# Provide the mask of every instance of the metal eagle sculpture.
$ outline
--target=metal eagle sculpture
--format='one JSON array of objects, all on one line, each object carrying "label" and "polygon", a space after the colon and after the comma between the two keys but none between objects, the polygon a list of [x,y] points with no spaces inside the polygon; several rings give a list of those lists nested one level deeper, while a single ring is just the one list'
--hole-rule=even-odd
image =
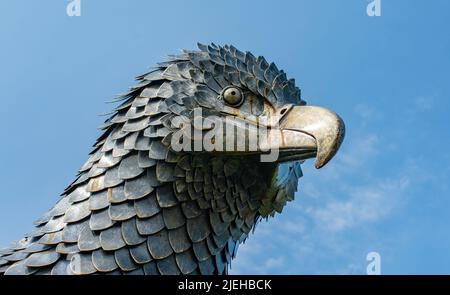
[{"label": "metal eagle sculpture", "polygon": [[[322,167],[335,155],[344,137],[344,123],[334,112],[318,107],[306,106],[293,79],[287,79],[286,74],[262,57],[255,57],[249,52],[244,53],[231,46],[199,45],[199,50],[183,52],[156,66],[152,71],[137,77],[139,83],[117,99],[120,104],[102,126],[103,133],[96,142],[88,160],[81,168],[75,181],[66,188],[56,205],[35,222],[35,228],[21,240],[0,251],[0,274],[28,275],[33,274],[75,275],[93,274],[226,274],[231,259],[235,257],[238,245],[246,239],[258,221],[282,211],[287,201],[293,200],[302,171],[300,165],[305,159],[316,158],[316,168]],[[275,159],[265,160],[271,153],[276,155]],[[257,132],[260,128],[265,130],[264,136]]]}]

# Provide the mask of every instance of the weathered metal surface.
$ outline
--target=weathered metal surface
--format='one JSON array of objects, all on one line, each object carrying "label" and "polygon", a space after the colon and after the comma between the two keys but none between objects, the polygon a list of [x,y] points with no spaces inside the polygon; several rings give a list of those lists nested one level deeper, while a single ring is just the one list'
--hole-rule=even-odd
[{"label": "weathered metal surface", "polygon": [[[224,274],[240,243],[244,241],[257,222],[282,210],[287,201],[293,200],[298,180],[302,175],[300,165],[303,160],[317,156],[316,167],[321,167],[334,156],[344,136],[344,124],[336,114],[321,108],[305,106],[293,79],[288,79],[285,73],[263,58],[239,51],[234,46],[199,45],[199,51],[185,51],[160,64],[152,71],[138,77],[138,84],[116,99],[120,104],[101,127],[104,132],[97,140],[87,161],[80,169],[76,180],[67,187],[58,203],[35,222],[36,228],[21,241],[0,252],[0,274],[92,274],[96,273],[121,274]],[[195,108],[201,109],[203,120],[211,114],[224,122],[227,115],[240,120],[233,126],[253,133],[247,126],[259,123],[283,134],[279,162],[261,163],[258,153],[229,153],[225,151],[174,151],[171,140],[174,133],[189,124],[202,132],[191,136],[192,143],[197,143],[212,126],[196,125]],[[264,143],[266,148],[274,148],[276,143],[272,140]],[[248,142],[248,137],[237,137],[237,142]]]}]

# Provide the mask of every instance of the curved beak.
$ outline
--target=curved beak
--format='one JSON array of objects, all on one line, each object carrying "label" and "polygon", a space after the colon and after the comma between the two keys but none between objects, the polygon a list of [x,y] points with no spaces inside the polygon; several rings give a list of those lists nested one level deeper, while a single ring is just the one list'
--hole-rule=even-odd
[{"label": "curved beak", "polygon": [[280,150],[281,154],[281,160],[302,159],[316,157],[315,167],[319,169],[329,162],[337,152],[345,136],[345,126],[343,120],[334,112],[324,108],[315,106],[294,106],[284,115],[280,122],[280,126],[282,138]]}]

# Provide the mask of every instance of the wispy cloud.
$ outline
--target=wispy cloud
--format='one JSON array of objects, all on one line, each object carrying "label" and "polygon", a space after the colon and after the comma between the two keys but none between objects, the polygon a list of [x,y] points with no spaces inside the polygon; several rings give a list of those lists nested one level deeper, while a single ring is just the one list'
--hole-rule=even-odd
[{"label": "wispy cloud", "polygon": [[[305,165],[305,178],[301,180],[297,200],[287,205],[284,212],[273,219],[258,225],[256,231],[240,249],[231,273],[281,274],[323,274],[332,273],[339,274],[364,273],[366,263],[365,259],[367,244],[354,245],[354,240],[347,235],[363,231],[393,214],[404,204],[411,181],[409,166],[401,170],[399,174],[386,173],[386,177],[379,177],[378,171],[372,171],[372,164],[384,143],[376,133],[353,137],[337,156],[330,165],[319,171]],[[343,264],[336,263],[338,260],[347,262]]]},{"label": "wispy cloud", "polygon": [[344,200],[331,199],[324,207],[316,208],[311,210],[311,215],[316,221],[318,226],[325,230],[336,232],[348,229],[357,226],[365,225],[369,222],[375,222],[386,216],[402,201],[398,198],[403,195],[405,191],[409,186],[410,180],[406,177],[401,177],[397,179],[384,179],[371,185],[367,185],[354,188],[346,188],[348,198]]},{"label": "wispy cloud", "polygon": [[414,104],[417,109],[423,111],[427,111],[432,109],[434,105],[434,100],[430,97],[419,97],[414,100]]},{"label": "wispy cloud", "polygon": [[349,171],[349,168],[354,168],[359,167],[363,165],[369,160],[373,158],[378,152],[381,145],[378,135],[374,134],[369,134],[359,138],[353,142],[351,148],[343,150],[341,155],[337,159],[338,163],[334,166],[342,171],[339,172]]},{"label": "wispy cloud", "polygon": [[369,120],[375,117],[376,115],[376,111],[375,113],[374,109],[367,105],[362,103],[358,103],[354,108],[355,113],[360,117],[365,120]]}]

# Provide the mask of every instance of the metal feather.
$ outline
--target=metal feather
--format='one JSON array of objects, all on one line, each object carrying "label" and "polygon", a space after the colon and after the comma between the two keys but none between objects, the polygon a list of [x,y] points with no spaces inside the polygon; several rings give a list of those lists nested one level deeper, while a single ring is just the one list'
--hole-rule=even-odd
[{"label": "metal feather", "polygon": [[114,253],[109,251],[104,251],[101,249],[99,249],[93,252],[92,253],[92,263],[96,270],[100,271],[101,272],[110,272],[115,270],[119,267],[118,266],[116,262]]},{"label": "metal feather", "polygon": [[158,269],[162,275],[179,275],[180,271],[177,265],[174,255],[173,255],[161,260],[157,260],[156,264]]},{"label": "metal feather", "polygon": [[103,209],[105,210],[97,211],[92,213],[89,221],[89,225],[91,230],[103,230],[109,228],[115,224],[114,220],[113,222],[109,214],[109,209]]},{"label": "metal feather", "polygon": [[109,208],[109,212],[110,218],[114,221],[123,221],[129,219],[134,216],[136,215],[136,213],[134,209],[134,202],[130,201],[127,201],[122,203],[116,204],[111,204]]},{"label": "metal feather", "polygon": [[138,266],[134,261],[131,256],[129,250],[126,248],[121,248],[121,249],[114,252],[114,256],[117,264],[123,271],[130,271],[135,270]]},{"label": "metal feather", "polygon": [[130,252],[131,256],[136,263],[142,264],[146,264],[151,261],[153,260],[148,250],[146,241],[145,242],[133,247],[130,247]]},{"label": "metal feather", "polygon": [[186,251],[181,253],[177,253],[175,257],[178,266],[181,271],[182,274],[188,274],[195,270],[197,267],[198,262],[191,249]]},{"label": "metal feather", "polygon": [[86,226],[81,231],[79,235],[78,241],[78,248],[82,251],[92,251],[97,249],[101,247],[99,236],[99,235],[93,232],[90,228]]},{"label": "metal feather", "polygon": [[173,251],[170,245],[167,232],[166,230],[162,230],[157,233],[152,235],[147,238],[147,246],[150,253],[154,259],[162,259],[167,257],[173,253]]},{"label": "metal feather", "polygon": [[116,250],[121,248],[125,246],[126,244],[122,237],[121,231],[121,227],[118,225],[114,225],[114,226],[105,230],[100,233],[100,243],[103,250]]},{"label": "metal feather", "polygon": [[136,224],[137,230],[141,235],[145,235],[145,236],[154,234],[160,231],[165,226],[162,214],[159,213],[149,218],[144,219],[138,218],[136,220]]},{"label": "metal feather", "polygon": [[44,252],[34,253],[29,257],[25,260],[25,262],[26,266],[31,267],[41,267],[50,265],[54,263],[59,259],[60,255],[60,254],[53,251],[46,251]]},{"label": "metal feather", "polygon": [[121,226],[122,234],[123,238],[127,245],[137,245],[142,243],[147,240],[144,236],[140,235],[137,229],[136,220],[135,218],[122,222]]},{"label": "metal feather", "polygon": [[179,253],[183,252],[190,248],[192,244],[189,237],[185,226],[168,231],[169,240],[170,244],[175,253]]},{"label": "metal feather", "polygon": [[134,201],[134,208],[138,217],[143,218],[154,216],[156,214],[161,210],[157,202],[156,197],[154,193],[153,193],[148,196],[144,198],[137,200]]}]

